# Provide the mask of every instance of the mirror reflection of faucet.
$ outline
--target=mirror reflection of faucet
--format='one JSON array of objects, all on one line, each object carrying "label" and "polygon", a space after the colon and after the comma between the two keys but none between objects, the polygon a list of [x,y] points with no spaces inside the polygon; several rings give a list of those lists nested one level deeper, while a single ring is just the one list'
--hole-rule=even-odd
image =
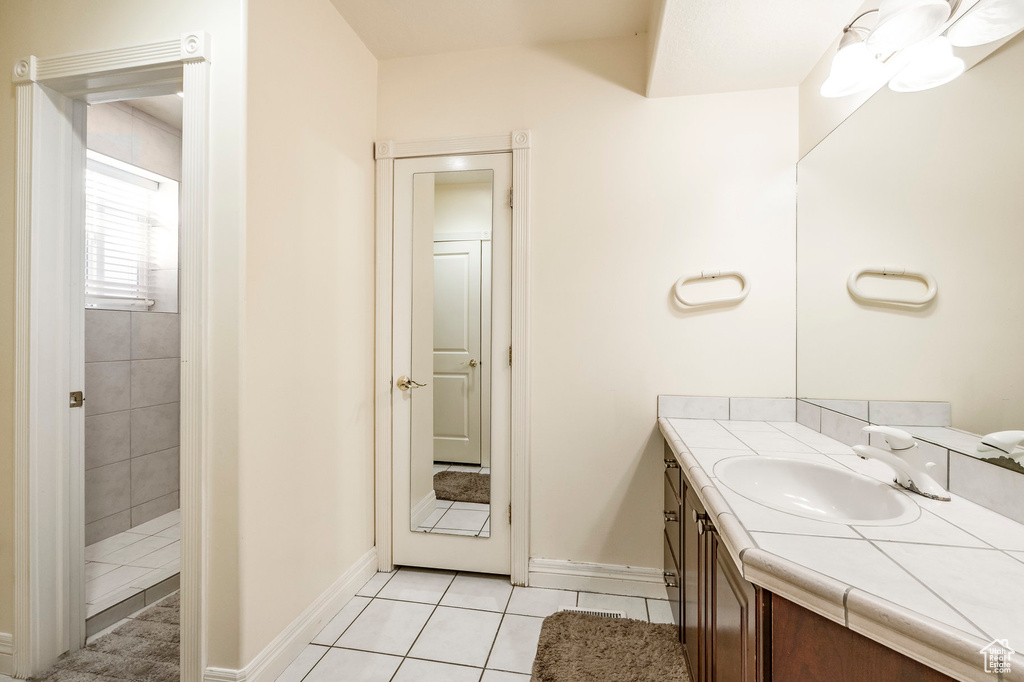
[{"label": "mirror reflection of faucet", "polygon": [[1024,439],[1024,431],[1016,430],[1003,431],[991,433],[983,437],[978,447],[978,452],[983,453],[988,457],[1004,455],[1024,465],[1024,452],[1015,450]]},{"label": "mirror reflection of faucet", "polygon": [[951,499],[948,493],[927,471],[936,465],[926,460],[918,445],[911,434],[897,428],[873,425],[864,427],[862,431],[869,434],[875,433],[883,436],[889,448],[888,450],[870,445],[855,445],[852,450],[864,460],[875,459],[888,465],[896,472],[894,483],[910,491],[932,499],[947,501]]}]

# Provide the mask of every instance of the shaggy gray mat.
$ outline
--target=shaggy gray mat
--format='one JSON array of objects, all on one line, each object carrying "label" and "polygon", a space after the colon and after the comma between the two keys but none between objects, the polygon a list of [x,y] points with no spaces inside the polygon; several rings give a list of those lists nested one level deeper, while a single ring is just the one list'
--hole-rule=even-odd
[{"label": "shaggy gray mat", "polygon": [[672,625],[653,624],[637,620],[609,618],[568,612],[560,612],[546,618],[543,622],[536,656],[533,666],[532,682],[689,682],[682,646],[677,638],[678,628]]},{"label": "shaggy gray mat", "polygon": [[485,504],[490,504],[490,475],[466,472],[444,471],[434,475],[433,483],[436,499],[458,502]]},{"label": "shaggy gray mat", "polygon": [[39,682],[178,682],[180,678],[179,660],[180,652],[180,603],[178,594],[174,594],[140,613],[123,625],[80,650],[65,656],[52,668],[33,680]]}]

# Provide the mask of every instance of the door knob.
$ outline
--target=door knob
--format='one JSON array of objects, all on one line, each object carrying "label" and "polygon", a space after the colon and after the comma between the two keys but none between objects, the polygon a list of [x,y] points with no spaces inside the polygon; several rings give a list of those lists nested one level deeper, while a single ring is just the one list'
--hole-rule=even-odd
[{"label": "door knob", "polygon": [[470,361],[469,359],[469,366],[474,368],[478,366],[479,362],[475,359],[471,359]]},{"label": "door knob", "polygon": [[408,390],[426,386],[426,384],[417,382],[409,377],[407,376],[400,376],[396,382],[398,388],[403,391],[408,391]]}]

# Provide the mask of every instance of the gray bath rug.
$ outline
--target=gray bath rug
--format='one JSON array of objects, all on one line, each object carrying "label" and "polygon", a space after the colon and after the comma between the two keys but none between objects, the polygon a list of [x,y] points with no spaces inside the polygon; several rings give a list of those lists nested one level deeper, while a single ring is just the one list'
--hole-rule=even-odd
[{"label": "gray bath rug", "polygon": [[532,682],[689,682],[682,646],[677,638],[678,628],[672,625],[654,624],[632,619],[611,618],[567,612],[559,612],[543,620],[536,658],[533,665]]},{"label": "gray bath rug", "polygon": [[177,592],[137,615],[123,625],[80,650],[65,656],[53,667],[34,680],[42,682],[178,682],[180,678],[179,658],[180,654],[180,601]]},{"label": "gray bath rug", "polygon": [[458,502],[485,504],[490,504],[490,474],[450,471],[443,471],[434,475],[434,491],[437,499]]}]

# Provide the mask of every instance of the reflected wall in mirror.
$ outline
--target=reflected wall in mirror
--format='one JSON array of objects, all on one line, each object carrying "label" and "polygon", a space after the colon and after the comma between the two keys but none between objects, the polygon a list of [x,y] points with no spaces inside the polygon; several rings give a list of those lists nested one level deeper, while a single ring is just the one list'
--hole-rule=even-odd
[{"label": "reflected wall in mirror", "polygon": [[[798,394],[805,398],[949,402],[953,428],[978,435],[1024,428],[1024,260],[1024,35],[1017,35],[957,80],[938,89],[905,95],[884,88],[802,159],[798,166]],[[853,271],[881,265],[929,273],[939,284],[935,300],[921,307],[857,301],[847,290],[847,279]],[[867,276],[859,284],[868,295],[922,294],[925,286],[909,280]],[[960,438],[970,446],[949,447],[992,462],[1001,453],[976,447],[980,439]],[[997,463],[1024,472],[1011,458],[1024,456],[1018,449]]]},{"label": "reflected wall in mirror", "polygon": [[489,537],[491,489],[490,462],[491,426],[490,403],[491,335],[491,244],[494,184],[492,169],[414,174],[413,181],[413,220],[412,377],[431,376],[427,385],[416,389],[412,408],[411,531]]}]

